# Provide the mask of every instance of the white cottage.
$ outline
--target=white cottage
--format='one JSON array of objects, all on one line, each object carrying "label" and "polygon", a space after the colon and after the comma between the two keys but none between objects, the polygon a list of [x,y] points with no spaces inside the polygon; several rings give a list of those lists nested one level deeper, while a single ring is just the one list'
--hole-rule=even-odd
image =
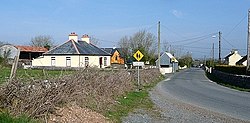
[{"label": "white cottage", "polygon": [[233,50],[229,53],[231,54],[228,54],[225,58],[225,62],[224,63],[228,65],[236,65],[236,61],[237,63],[241,58],[242,60],[242,57],[238,52],[237,50]]},{"label": "white cottage", "polygon": [[[174,56],[170,53],[166,52],[165,52],[161,54],[160,59],[160,72],[163,74],[169,73],[173,73],[177,71],[175,70],[178,70],[178,62]],[[155,61],[157,66],[159,66],[159,64],[158,59]]]},{"label": "white cottage", "polygon": [[245,55],[245,56],[240,59],[240,60],[236,62],[236,65],[240,65],[247,66],[247,55]]},{"label": "white cottage", "polygon": [[54,48],[43,54],[43,56],[37,58],[32,60],[32,66],[35,67],[93,67],[104,68],[110,66],[110,60],[111,54],[108,53],[94,45],[90,43],[89,37],[87,34],[83,35],[79,41],[78,36],[76,33],[71,33],[69,36],[69,40],[62,44]]}]

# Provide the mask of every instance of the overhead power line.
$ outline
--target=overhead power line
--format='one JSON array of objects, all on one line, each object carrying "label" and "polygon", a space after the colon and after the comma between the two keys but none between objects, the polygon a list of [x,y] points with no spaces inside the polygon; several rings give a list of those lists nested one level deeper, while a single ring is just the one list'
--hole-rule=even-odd
[{"label": "overhead power line", "polygon": [[245,15],[232,29],[224,36],[227,36],[233,32],[243,21],[244,20],[247,18],[247,15]]},{"label": "overhead power line", "polygon": [[162,26],[162,27],[168,30],[174,34],[180,37],[185,38],[187,38],[174,31],[168,28],[167,26],[163,25]]},{"label": "overhead power line", "polygon": [[214,35],[217,35],[217,33],[212,33],[210,34],[201,36],[192,38],[186,39],[176,41],[172,41],[168,43],[175,43],[184,42],[188,42],[194,40],[198,40],[202,39],[209,38]]},{"label": "overhead power line", "polygon": [[235,48],[234,45],[233,45],[227,40],[223,37],[222,38],[233,48]]},{"label": "overhead power line", "polygon": [[207,39],[209,37],[204,37],[204,38],[194,41],[183,44],[185,47],[185,45],[189,45],[203,40]]}]

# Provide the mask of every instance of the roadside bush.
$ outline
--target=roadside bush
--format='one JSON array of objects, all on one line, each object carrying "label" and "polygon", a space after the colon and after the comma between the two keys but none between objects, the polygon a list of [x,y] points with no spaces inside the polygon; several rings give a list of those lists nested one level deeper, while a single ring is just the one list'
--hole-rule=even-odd
[{"label": "roadside bush", "polygon": [[[124,70],[112,71],[101,71],[97,69],[86,69],[77,71],[73,74],[68,75],[56,78],[57,79],[41,80],[33,80],[31,77],[29,83],[23,81],[19,79],[16,79],[11,82],[7,83],[0,87],[0,109],[4,109],[8,110],[11,114],[17,116],[25,113],[28,117],[33,118],[47,119],[50,113],[54,114],[57,107],[61,107],[71,102],[76,102],[80,106],[89,108],[100,113],[103,113],[111,107],[116,101],[117,97],[122,95],[136,88],[135,75],[136,75],[134,71],[130,72]],[[153,79],[158,78],[160,74],[157,69],[152,69],[148,70],[142,70],[140,75],[142,79],[141,80],[142,86],[153,81]]]},{"label": "roadside bush", "polygon": [[2,65],[4,61],[4,60],[0,55],[0,65]]}]

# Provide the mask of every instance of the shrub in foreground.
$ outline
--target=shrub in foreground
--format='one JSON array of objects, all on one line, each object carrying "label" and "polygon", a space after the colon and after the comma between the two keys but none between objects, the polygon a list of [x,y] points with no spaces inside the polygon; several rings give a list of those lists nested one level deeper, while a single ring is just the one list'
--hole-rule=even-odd
[{"label": "shrub in foreground", "polygon": [[[56,78],[57,79],[39,80],[34,80],[30,77],[30,82],[22,82],[22,80],[16,79],[11,82],[7,83],[0,87],[0,108],[8,110],[12,115],[18,116],[24,113],[30,118],[39,118],[43,119],[47,118],[49,114],[54,113],[57,107],[61,107],[71,102],[76,102],[80,106],[89,108],[98,112],[103,113],[116,103],[116,98],[132,90],[136,89],[136,71],[130,71],[130,72],[122,70],[116,71],[101,71],[97,69],[85,69],[80,71],[77,71],[73,74],[68,75]],[[158,78],[160,74],[157,69],[151,69],[149,70],[143,70],[140,72],[141,80],[141,84],[144,85],[153,81],[153,79]]]}]

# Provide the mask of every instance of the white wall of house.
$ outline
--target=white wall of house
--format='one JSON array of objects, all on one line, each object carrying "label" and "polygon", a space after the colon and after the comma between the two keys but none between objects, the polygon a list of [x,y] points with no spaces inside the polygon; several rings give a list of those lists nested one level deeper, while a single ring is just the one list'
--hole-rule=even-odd
[{"label": "white wall of house", "polygon": [[170,67],[166,68],[160,68],[160,73],[164,75],[164,74],[169,73],[173,73],[173,67]]},{"label": "white wall of house", "polygon": [[[32,60],[32,66],[47,66],[64,67],[87,67],[85,66],[92,67],[99,67],[100,69],[100,63],[99,61],[101,57],[102,59],[102,68],[104,68],[110,66],[110,56],[93,56],[75,55],[58,55],[54,56],[54,55],[52,56],[42,56]],[[105,61],[106,58],[106,63]]]},{"label": "white wall of house", "polygon": [[228,65],[236,65],[236,61],[237,62],[243,57],[239,54],[237,54],[239,53],[235,51],[235,53],[230,56],[229,59]]},{"label": "white wall of house", "polygon": [[186,69],[187,67],[187,65],[186,65],[182,67],[180,66],[177,67],[182,70],[182,69]]},{"label": "white wall of house", "polygon": [[247,66],[247,60],[245,60],[242,64],[245,66]]}]

